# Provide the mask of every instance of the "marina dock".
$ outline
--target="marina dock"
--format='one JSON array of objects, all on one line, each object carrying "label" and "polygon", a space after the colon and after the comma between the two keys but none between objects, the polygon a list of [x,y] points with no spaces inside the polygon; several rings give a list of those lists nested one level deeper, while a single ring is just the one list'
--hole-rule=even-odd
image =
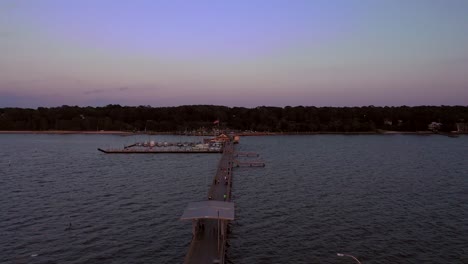
[{"label": "marina dock", "polygon": [[206,153],[222,153],[223,151],[222,143],[216,141],[204,143],[186,142],[184,143],[180,142],[176,143],[164,142],[146,141],[148,142],[138,142],[125,146],[122,148],[107,148],[109,149],[98,148],[98,151],[108,154],[156,154],[160,153],[167,154],[171,153],[180,154],[187,153],[185,154]]},{"label": "marina dock", "polygon": [[259,155],[253,152],[235,152],[234,145],[239,143],[239,138],[227,136],[224,134],[211,139],[205,139],[203,143],[182,143],[156,142],[152,141],[140,143],[135,143],[125,146],[121,149],[104,149],[98,148],[99,151],[108,154],[134,154],[179,153],[222,153],[215,175],[213,178],[207,195],[203,201],[189,203],[180,219],[183,220],[188,220],[192,222],[192,237],[190,246],[184,260],[184,264],[215,263],[225,263],[227,239],[229,231],[229,222],[235,219],[235,211],[234,204],[231,200],[232,182],[232,177],[233,167],[247,166],[250,167],[264,167],[266,164],[258,160],[253,161],[237,160],[238,157],[258,157]]},{"label": "marina dock", "polygon": [[210,153],[222,153],[222,149],[188,149],[164,148],[166,149],[161,148],[157,148],[149,149],[151,148],[139,149],[132,149],[128,148],[120,149],[104,149],[98,148],[98,151],[108,154],[168,154],[172,153],[177,154],[183,154]]}]

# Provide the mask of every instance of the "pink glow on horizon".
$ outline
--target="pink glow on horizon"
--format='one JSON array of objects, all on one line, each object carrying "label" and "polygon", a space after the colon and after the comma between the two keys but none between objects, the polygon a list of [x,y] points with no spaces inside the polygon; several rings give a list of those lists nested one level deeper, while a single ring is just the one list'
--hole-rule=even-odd
[{"label": "pink glow on horizon", "polygon": [[137,1],[132,3],[107,1],[70,1],[66,3],[47,0],[29,1],[18,0],[10,3],[0,3],[0,18],[3,13],[6,23],[0,23],[0,107],[6,106],[101,105],[105,104],[142,105],[222,104],[231,106],[286,105],[316,105],[320,106],[375,105],[466,104],[468,100],[468,31],[467,2],[455,1],[441,3],[436,0],[428,0],[423,4],[398,0],[389,2],[359,1],[259,1],[257,5],[241,1],[222,3],[207,0],[196,3],[173,1]]}]

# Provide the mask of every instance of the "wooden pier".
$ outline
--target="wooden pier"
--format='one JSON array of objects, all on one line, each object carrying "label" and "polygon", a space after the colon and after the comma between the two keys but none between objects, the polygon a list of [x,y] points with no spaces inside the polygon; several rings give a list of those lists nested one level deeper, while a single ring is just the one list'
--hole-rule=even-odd
[{"label": "wooden pier", "polygon": [[190,203],[182,215],[181,220],[192,220],[192,240],[187,254],[184,261],[185,264],[206,263],[225,263],[225,249],[227,238],[228,225],[229,221],[234,220],[234,203],[231,202],[232,170],[234,163],[234,149],[233,142],[226,142],[223,149],[223,154],[219,162],[217,170],[205,201]]}]

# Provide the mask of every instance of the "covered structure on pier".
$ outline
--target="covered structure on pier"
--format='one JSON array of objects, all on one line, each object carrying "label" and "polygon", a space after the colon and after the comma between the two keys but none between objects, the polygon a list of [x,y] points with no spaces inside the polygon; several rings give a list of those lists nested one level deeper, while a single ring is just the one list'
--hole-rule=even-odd
[{"label": "covered structure on pier", "polygon": [[230,202],[211,200],[207,201],[195,202],[189,203],[183,214],[180,219],[182,220],[205,219],[233,220],[234,220],[234,203]]},{"label": "covered structure on pier", "polygon": [[192,220],[193,227],[192,231],[193,235],[191,246],[189,252],[186,256],[184,263],[186,264],[199,263],[224,263],[225,246],[226,240],[227,224],[230,220],[234,220],[234,203],[216,200],[209,200],[207,201],[195,202],[189,203],[180,219],[183,220]]},{"label": "covered structure on pier", "polygon": [[195,202],[189,203],[183,214],[180,219],[183,220],[192,220],[192,231],[194,238],[199,233],[203,233],[205,228],[205,223],[210,226],[214,226],[217,231],[217,236],[223,240],[225,236],[225,229],[227,221],[234,220],[234,202],[229,202],[213,200],[209,200],[207,201]]}]

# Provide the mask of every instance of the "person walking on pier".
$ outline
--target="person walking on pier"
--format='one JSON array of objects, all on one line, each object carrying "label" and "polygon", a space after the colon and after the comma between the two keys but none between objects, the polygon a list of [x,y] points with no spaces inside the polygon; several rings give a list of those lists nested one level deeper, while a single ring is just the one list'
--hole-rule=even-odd
[{"label": "person walking on pier", "polygon": [[225,195],[224,193],[224,201],[226,201],[227,197],[226,193]]}]

